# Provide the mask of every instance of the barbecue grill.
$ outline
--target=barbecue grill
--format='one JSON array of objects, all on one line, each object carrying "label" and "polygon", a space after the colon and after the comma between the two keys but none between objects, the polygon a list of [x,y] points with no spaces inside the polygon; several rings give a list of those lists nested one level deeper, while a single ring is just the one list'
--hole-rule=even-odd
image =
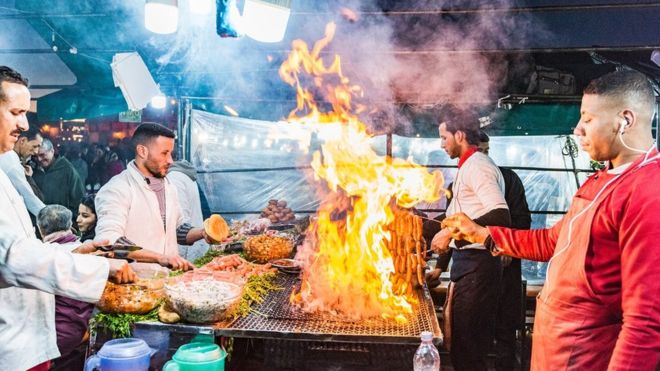
[{"label": "barbecue grill", "polygon": [[429,331],[433,333],[435,342],[439,343],[442,337],[432,301],[427,289],[414,291],[419,303],[415,308],[413,313],[407,317],[408,321],[404,323],[398,323],[393,319],[374,319],[355,321],[325,313],[307,313],[290,303],[289,299],[293,290],[299,288],[301,280],[296,276],[279,274],[277,278],[276,284],[285,289],[271,291],[262,304],[255,306],[250,314],[232,323],[224,333],[231,336],[273,339],[306,340],[316,341],[405,344],[419,344],[419,336],[422,331]]},{"label": "barbecue grill", "polygon": [[327,369],[346,370],[410,370],[414,353],[420,342],[419,338],[421,331],[431,331],[434,335],[434,343],[439,344],[442,337],[432,301],[427,289],[416,291],[418,304],[406,323],[401,324],[393,320],[376,319],[355,321],[325,313],[306,313],[290,303],[289,299],[294,289],[298,290],[301,280],[296,276],[279,274],[275,283],[284,289],[270,292],[262,304],[255,306],[250,314],[233,322],[229,327],[218,331],[224,335],[245,338],[263,338],[264,365],[274,369],[313,370]]}]

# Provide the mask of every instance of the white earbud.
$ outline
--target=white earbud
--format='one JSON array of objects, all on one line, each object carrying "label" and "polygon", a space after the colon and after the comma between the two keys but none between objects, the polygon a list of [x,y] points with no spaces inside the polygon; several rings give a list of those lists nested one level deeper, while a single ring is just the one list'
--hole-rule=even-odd
[{"label": "white earbud", "polygon": [[623,134],[628,124],[628,122],[627,120],[623,120],[620,122],[619,133],[619,134]]}]

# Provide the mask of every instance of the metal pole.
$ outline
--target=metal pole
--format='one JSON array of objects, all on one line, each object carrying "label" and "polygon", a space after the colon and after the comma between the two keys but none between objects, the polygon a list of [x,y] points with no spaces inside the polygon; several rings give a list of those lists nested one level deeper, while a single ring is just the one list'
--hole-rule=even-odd
[{"label": "metal pole", "polygon": [[184,124],[183,119],[184,121],[184,108],[180,100],[177,109],[177,135],[176,156],[176,160],[180,160],[185,158],[184,153],[184,132],[183,128]]},{"label": "metal pole", "polygon": [[182,129],[184,137],[183,146],[184,144],[184,158],[192,163],[191,156],[191,139],[192,141],[191,134],[192,130],[191,129],[191,118],[192,104],[187,98],[184,102],[184,107],[183,111],[184,115],[183,120],[183,129]]}]

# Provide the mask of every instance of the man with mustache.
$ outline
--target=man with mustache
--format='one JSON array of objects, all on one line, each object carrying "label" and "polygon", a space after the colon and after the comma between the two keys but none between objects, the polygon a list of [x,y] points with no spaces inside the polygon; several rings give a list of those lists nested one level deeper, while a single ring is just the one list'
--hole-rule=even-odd
[{"label": "man with mustache", "polygon": [[107,239],[115,243],[136,244],[145,248],[144,250],[132,252],[129,257],[140,261],[157,263],[175,269],[193,269],[193,265],[179,255],[178,244],[189,245],[203,238],[210,242],[203,228],[194,228],[184,220],[179,205],[176,190],[166,177],[169,168],[173,162],[172,155],[175,137],[172,131],[158,124],[146,123],[139,126],[134,133],[135,159],[128,164],[127,169],[114,177],[98,191],[95,201],[98,220],[96,230],[96,238]]},{"label": "man with mustache", "polygon": [[580,138],[582,147],[594,161],[607,161],[608,166],[590,177],[578,190],[566,215],[551,228],[527,231],[496,227],[480,227],[462,213],[444,219],[441,234],[445,245],[451,238],[484,244],[493,255],[506,255],[532,260],[549,262],[546,282],[537,299],[533,338],[532,370],[655,370],[660,361],[660,198],[657,194],[657,186],[660,182],[660,157],[652,136],[652,125],[656,104],[652,86],[643,74],[632,71],[617,71],[603,76],[591,82],[584,91],[581,107],[581,117],[573,133]]},{"label": "man with mustache", "polygon": [[[55,294],[93,303],[99,300],[106,284],[108,276],[114,277],[119,282],[132,282],[137,278],[126,262],[81,254],[72,254],[68,249],[57,244],[43,243],[36,238],[25,204],[4,171],[0,169],[0,249],[0,364],[3,370],[48,370],[49,360],[59,356],[56,342],[55,321]],[[26,80],[17,72],[7,66],[0,66],[0,153],[12,151],[22,131],[28,130],[26,114],[30,107],[30,95]],[[88,243],[81,245],[80,250],[94,250],[99,243]]]}]

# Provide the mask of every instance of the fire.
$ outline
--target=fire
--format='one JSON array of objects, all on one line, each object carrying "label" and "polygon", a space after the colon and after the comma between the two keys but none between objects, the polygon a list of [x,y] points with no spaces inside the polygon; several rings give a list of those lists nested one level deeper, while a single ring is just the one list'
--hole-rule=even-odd
[{"label": "fire", "polygon": [[[316,181],[322,181],[329,189],[319,208],[316,221],[310,226],[305,243],[299,250],[297,258],[302,260],[304,269],[300,291],[293,294],[291,300],[305,311],[325,311],[352,319],[380,317],[405,322],[407,314],[412,313],[414,302],[409,281],[405,283],[395,268],[397,261],[410,271],[413,263],[417,266],[417,259],[407,251],[400,257],[395,257],[393,248],[403,236],[394,235],[395,217],[409,215],[400,208],[409,208],[421,201],[433,202],[439,198],[443,181],[441,172],[428,173],[426,169],[413,163],[378,155],[371,147],[369,134],[364,123],[355,116],[365,107],[352,103],[353,97],[362,96],[361,87],[352,84],[342,72],[339,56],[335,55],[331,64],[326,67],[320,53],[332,40],[336,26],[331,23],[326,26],[325,37],[315,43],[311,51],[303,40],[294,40],[292,52],[279,70],[282,79],[296,88],[298,106],[289,114],[289,121],[326,124],[320,126],[333,128],[332,135],[326,135],[320,151],[313,153],[312,164]],[[325,102],[330,103],[332,110],[323,113],[315,99],[315,95],[322,95]],[[416,243],[412,239],[405,249],[417,250],[421,260],[419,236]],[[410,216],[410,225],[415,225],[417,233],[421,236],[421,221]]]}]

